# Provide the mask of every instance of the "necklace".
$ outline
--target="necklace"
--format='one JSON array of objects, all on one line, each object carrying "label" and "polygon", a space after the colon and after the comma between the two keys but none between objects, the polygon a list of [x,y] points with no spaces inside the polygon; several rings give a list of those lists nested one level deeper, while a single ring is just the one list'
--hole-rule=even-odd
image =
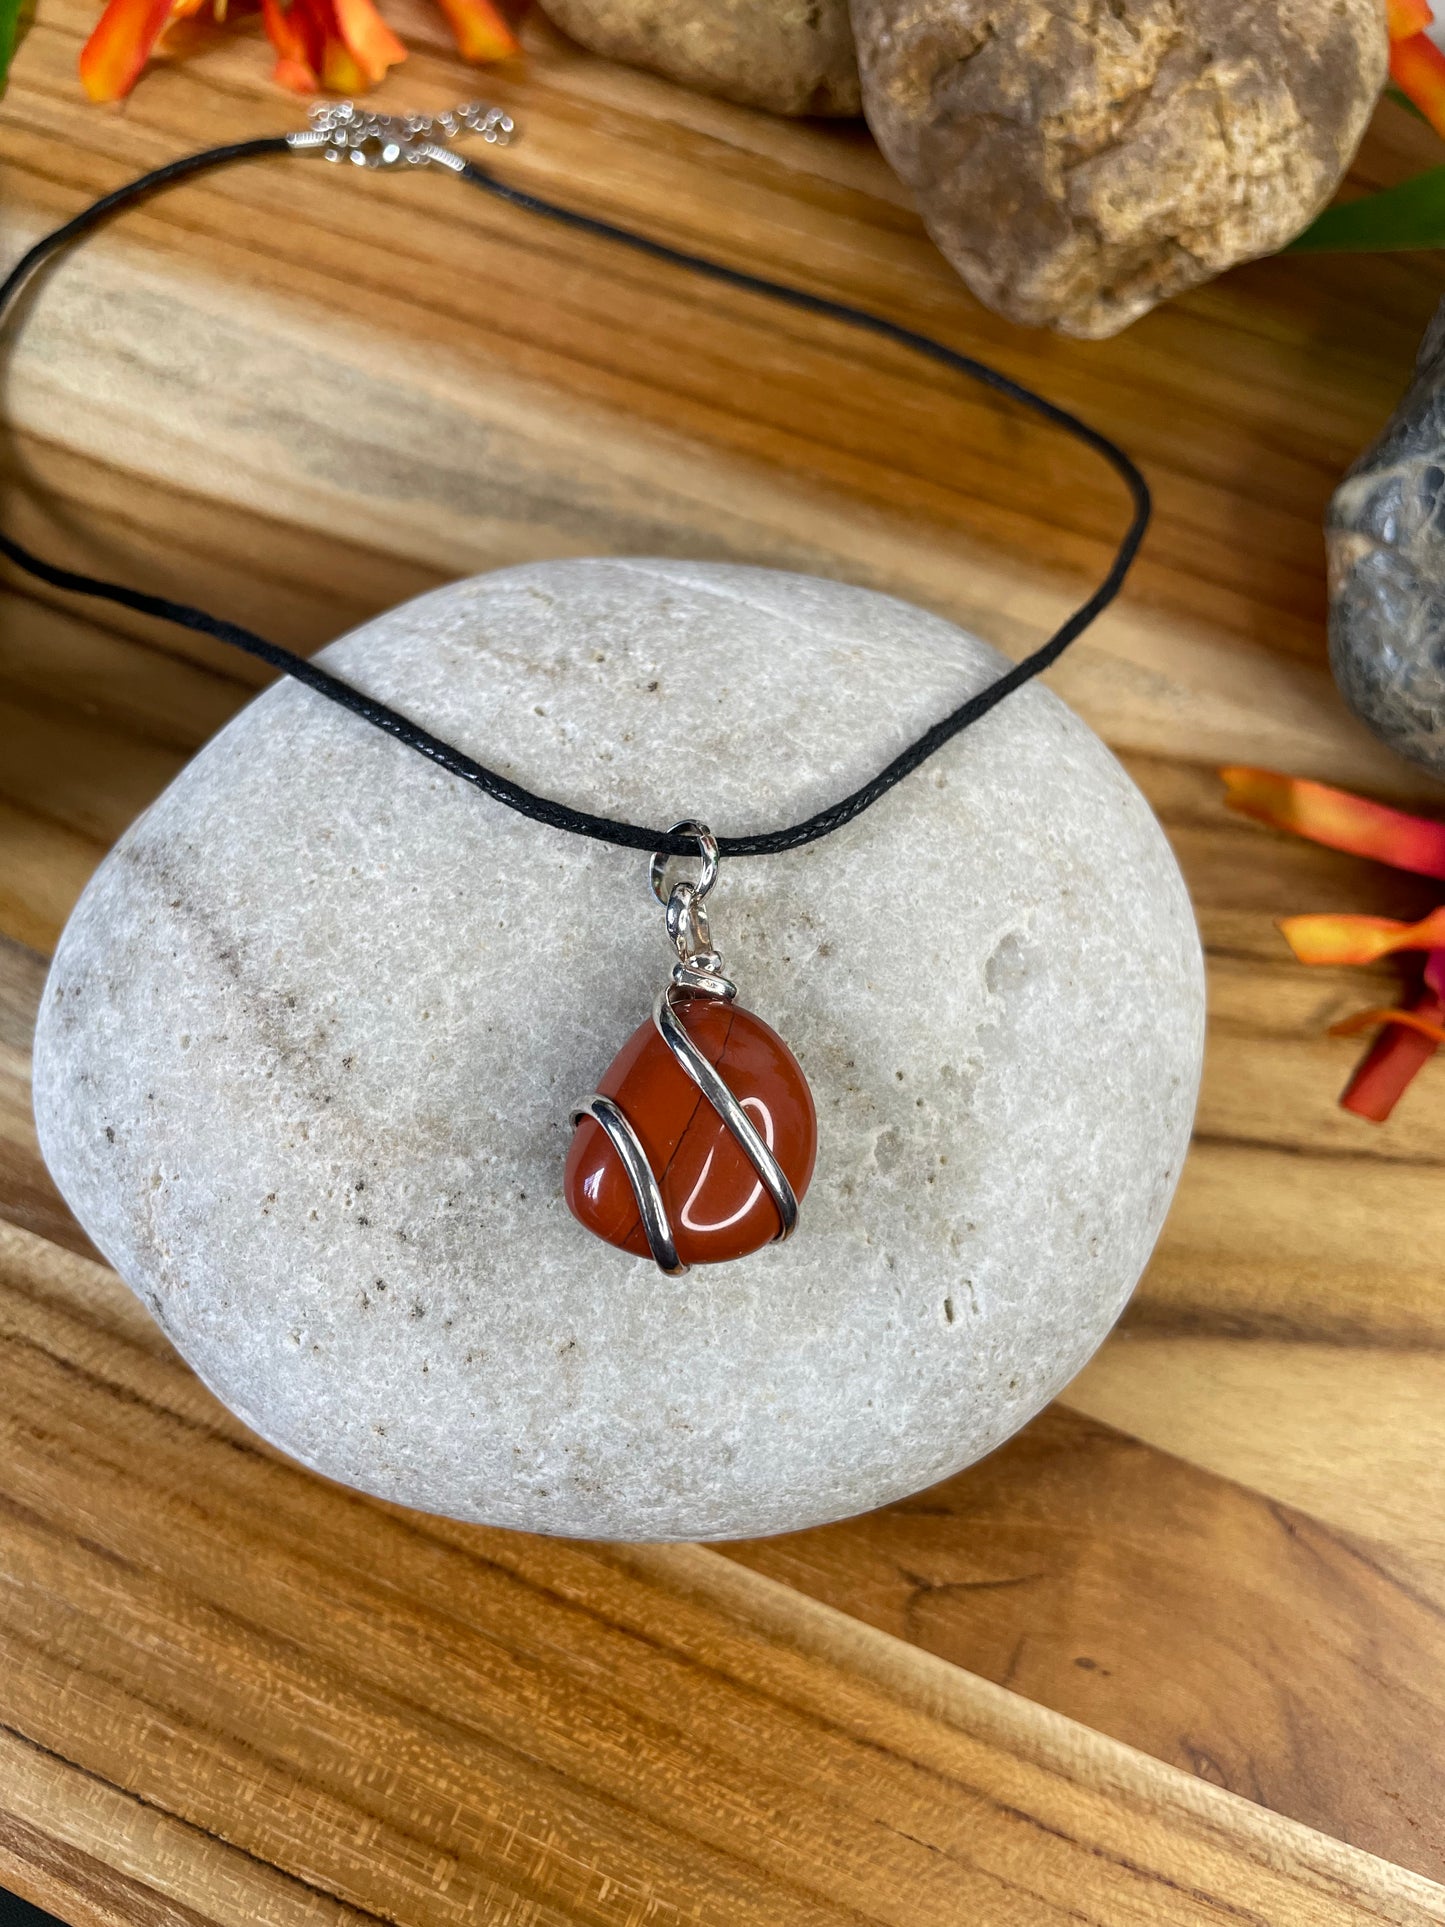
[{"label": "necklace", "polygon": [[[509,808],[552,827],[650,854],[649,877],[675,957],[668,981],[593,1093],[577,1104],[563,1188],[574,1217],[602,1239],[677,1276],[692,1264],[736,1259],[793,1233],[818,1147],[816,1113],[803,1069],[775,1031],[741,1006],[712,940],[707,905],[723,857],[767,856],[806,845],[851,821],[964,729],[1051,665],[1116,596],[1143,539],[1150,513],[1149,489],[1134,462],[1107,436],[996,369],[884,317],[690,253],[518,189],[453,150],[452,142],[468,134],[504,146],[515,131],[509,115],[471,103],[438,116],[377,114],[342,101],[317,105],[305,130],[207,149],[162,166],[104,196],[32,245],[0,284],[0,325],[34,270],[130,204],[181,180],[244,159],[318,153],[327,163],[366,169],[439,166],[506,204],[731,286],[876,335],[939,362],[1069,433],[1104,458],[1131,495],[1132,515],[1102,582],[1040,647],[933,725],[858,790],[796,824],[759,834],[722,837],[694,818],[660,829],[597,815],[537,794],[473,759],[332,673],[242,627],[173,600],[58,567],[0,531],[0,555],[56,589],[102,599],[211,637],[281,670]],[[697,874],[673,877],[673,862],[691,855]]]}]

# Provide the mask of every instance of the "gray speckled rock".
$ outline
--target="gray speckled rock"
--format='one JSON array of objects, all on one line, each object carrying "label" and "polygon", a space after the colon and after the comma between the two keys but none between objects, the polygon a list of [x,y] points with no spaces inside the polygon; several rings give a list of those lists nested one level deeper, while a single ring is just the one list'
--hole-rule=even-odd
[{"label": "gray speckled rock", "polygon": [[[1095,735],[1041,687],[1019,693],[845,831],[787,857],[726,865],[713,899],[715,934],[747,1004],[783,1030],[813,1081],[821,1126],[818,1169],[795,1241],[673,1281],[584,1234],[559,1195],[569,1113],[646,1010],[669,957],[641,858],[523,821],[294,684],[267,692],[197,758],[103,864],[65,930],[36,1039],[36,1108],[46,1160],[81,1220],[198,1372],[257,1432],[331,1477],[427,1510],[546,1532],[626,1538],[723,1537],[798,1528],[890,1500],[946,1475],[1000,1443],[1078,1371],[1119,1313],[1153,1245],[1185,1152],[1201,1055],[1202,985],[1198,937],[1173,856],[1141,797]],[[702,812],[727,832],[795,819],[852,788],[1000,664],[993,651],[935,617],[878,595],[805,577],[723,566],[603,561],[526,566],[451,586],[377,620],[331,648],[328,663],[475,754],[565,799],[648,822]]]},{"label": "gray speckled rock", "polygon": [[1330,660],[1338,686],[1352,709],[1395,751],[1445,777],[1445,306],[1443,302],[1421,344],[1414,380],[1377,441],[1355,462],[1333,497],[1326,526],[1330,573]]}]

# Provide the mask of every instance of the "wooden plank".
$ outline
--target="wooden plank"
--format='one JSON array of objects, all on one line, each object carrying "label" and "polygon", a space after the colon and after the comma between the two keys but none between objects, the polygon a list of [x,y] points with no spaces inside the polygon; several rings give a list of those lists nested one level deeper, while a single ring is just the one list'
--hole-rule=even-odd
[{"label": "wooden plank", "polygon": [[[53,1911],[72,1927],[197,1927],[223,1916],[292,1927],[356,1927],[375,1918],[342,1905],[246,1855],[74,1767],[60,1757],[9,1732],[0,1732],[0,1782],[8,1811],[0,1811],[0,1885]],[[93,1839],[105,1829],[105,1858],[69,1844],[67,1834]],[[19,1811],[33,1812],[34,1825],[15,1816]]]},{"label": "wooden plank", "polygon": [[[266,224],[275,169],[256,167],[167,198],[87,249],[85,278],[60,270],[43,291],[44,354],[25,335],[13,360],[12,409],[22,428],[122,470],[142,511],[138,482],[290,521],[448,572],[525,555],[603,548],[734,555],[841,572],[921,598],[1017,647],[1063,607],[1072,577],[1099,564],[1119,506],[1083,455],[896,352],[497,210],[446,181],[370,181],[352,194],[296,165],[283,232]],[[1319,656],[1319,517],[1332,478],[1386,408],[1432,297],[1419,264],[1381,266],[1370,357],[1359,354],[1357,305],[1330,262],[1270,263],[1151,318],[1123,342],[1082,348],[1013,331],[974,308],[898,206],[897,186],[852,134],[783,128],[709,104],[689,126],[644,120],[632,82],[600,129],[579,77],[595,69],[541,40],[527,80],[528,138],[502,165],[525,183],[613,206],[666,232],[876,303],[977,346],[1123,434],[1146,458],[1159,492],[1159,520],[1135,594],[1061,675],[1060,686],[1122,746],[1181,755],[1257,755],[1375,781],[1405,781],[1363,733],[1343,728]],[[158,75],[128,121],[123,157],[98,158],[94,120],[66,106],[64,8],[22,61],[15,87],[56,119],[55,136],[7,136],[18,201],[53,212],[55,168],[90,185],[178,139],[185,114],[198,112],[196,68]],[[399,272],[425,277],[424,307],[398,297]],[[485,259],[487,303],[478,310],[476,261]],[[1330,333],[1310,305],[1330,301]]]},{"label": "wooden plank", "polygon": [[1438,1878],[1445,1873],[1445,1821],[1440,1804],[1441,1733],[1445,1728],[1445,1627],[1437,1601],[1421,1596],[1392,1571],[1376,1547],[1058,1406],[981,1464],[906,1502],[821,1530],[723,1548],[735,1560],[1012,1690],[1271,1808]]},{"label": "wooden plank", "polygon": [[[1439,1610],[1445,1607],[1445,1518],[1440,1507],[1441,1467],[1445,1462],[1445,1406],[1439,1348],[1343,1345],[1141,1331],[1117,1334],[1064,1395],[1072,1407],[1105,1423],[1127,1424],[1131,1434],[1312,1515],[1324,1524],[1384,1549],[1392,1569]],[[1442,1764],[1438,1748],[1430,1757],[1437,1782]]]},{"label": "wooden plank", "polygon": [[[190,1881],[185,1831],[220,1837],[262,1874],[371,1916],[412,1921],[826,1923],[996,1921],[1337,1923],[1445,1919],[1445,1891],[1114,1744],[700,1549],[597,1549],[443,1524],[357,1498],[261,1451],[180,1367],[105,1271],[13,1230],[0,1236],[0,1495],[8,1583],[0,1592],[0,1783],[14,1841],[50,1792],[44,1834],[158,1893],[218,1922],[250,1920],[256,1882]],[[143,1838],[164,1821],[177,1850],[157,1854]],[[67,1798],[64,1776],[79,1771],[96,1793]]]},{"label": "wooden plank", "polygon": [[0,935],[0,1217],[86,1255],[97,1256],[59,1194],[41,1159],[30,1103],[30,1051],[34,1015],[45,973],[42,959],[19,944]]}]

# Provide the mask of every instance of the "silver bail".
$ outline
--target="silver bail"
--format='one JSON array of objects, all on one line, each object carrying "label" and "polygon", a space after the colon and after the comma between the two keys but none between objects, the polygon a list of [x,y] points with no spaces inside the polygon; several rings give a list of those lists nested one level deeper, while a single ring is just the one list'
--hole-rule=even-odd
[{"label": "silver bail", "polygon": [[673,984],[696,995],[719,997],[730,1001],[736,994],[736,987],[723,973],[722,960],[713,947],[705,899],[716,882],[719,869],[718,841],[706,825],[688,818],[672,826],[672,833],[697,839],[701,864],[696,879],[679,879],[667,887],[667,872],[671,858],[655,852],[649,865],[649,885],[656,900],[664,907],[667,936],[678,956],[672,972]]}]

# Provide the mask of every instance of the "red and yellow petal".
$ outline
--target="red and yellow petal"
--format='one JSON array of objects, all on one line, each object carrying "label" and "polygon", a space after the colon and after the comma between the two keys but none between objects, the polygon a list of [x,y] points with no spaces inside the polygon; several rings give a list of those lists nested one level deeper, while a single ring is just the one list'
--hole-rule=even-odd
[{"label": "red and yellow petal", "polygon": [[1413,925],[1375,916],[1332,914],[1296,916],[1280,920],[1279,927],[1298,960],[1309,965],[1364,965],[1401,950],[1434,950],[1445,945],[1445,906]]},{"label": "red and yellow petal", "polygon": [[501,60],[519,52],[519,43],[508,21],[489,0],[438,0],[449,23],[458,49],[464,58],[472,62],[485,63]]},{"label": "red and yellow petal", "polygon": [[1412,1030],[1439,1045],[1445,1042],[1445,1025],[1428,1019],[1416,1009],[1391,1006],[1367,1009],[1331,1025],[1327,1034],[1337,1037],[1349,1037],[1382,1025],[1396,1025]]},{"label": "red and yellow petal", "polygon": [[1433,23],[1433,12],[1427,0],[1386,0],[1387,28],[1389,38],[1393,43],[1427,31]]},{"label": "red and yellow petal", "polygon": [[313,46],[313,37],[308,31],[308,23],[300,7],[283,7],[282,0],[262,0],[262,15],[266,33],[277,55],[272,77],[277,84],[297,93],[307,94],[317,92],[320,83],[317,70],[318,52]]},{"label": "red and yellow petal", "polygon": [[1390,46],[1389,71],[1395,83],[1438,133],[1445,135],[1445,55],[1426,32],[1417,32],[1411,36],[1393,41]]},{"label": "red and yellow petal", "polygon": [[86,93],[94,101],[112,101],[124,97],[132,88],[151,55],[171,15],[171,0],[110,0],[79,58],[79,73]]},{"label": "red and yellow petal", "polygon": [[370,84],[367,76],[343,42],[338,39],[329,39],[324,47],[321,66],[321,81],[325,90],[338,95],[354,96],[365,92]]},{"label": "red and yellow petal", "polygon": [[1249,767],[1231,767],[1220,771],[1226,786],[1226,804],[1239,813],[1344,852],[1368,857],[1404,870],[1445,879],[1445,824],[1408,814],[1316,782]]},{"label": "red and yellow petal", "polygon": [[1386,1121],[1405,1090],[1439,1047],[1435,1032],[1445,1033],[1445,1003],[1427,987],[1410,1007],[1408,1023],[1400,1021],[1401,1013],[1391,1013],[1382,1031],[1354,1073],[1340,1100],[1341,1107],[1373,1123]]},{"label": "red and yellow petal", "polygon": [[[371,0],[332,0],[337,29],[341,42],[363,77],[362,85],[373,85],[383,80],[389,68],[407,59],[407,49],[381,17]],[[327,85],[339,91],[360,91],[351,80],[339,87],[327,68]]]}]

